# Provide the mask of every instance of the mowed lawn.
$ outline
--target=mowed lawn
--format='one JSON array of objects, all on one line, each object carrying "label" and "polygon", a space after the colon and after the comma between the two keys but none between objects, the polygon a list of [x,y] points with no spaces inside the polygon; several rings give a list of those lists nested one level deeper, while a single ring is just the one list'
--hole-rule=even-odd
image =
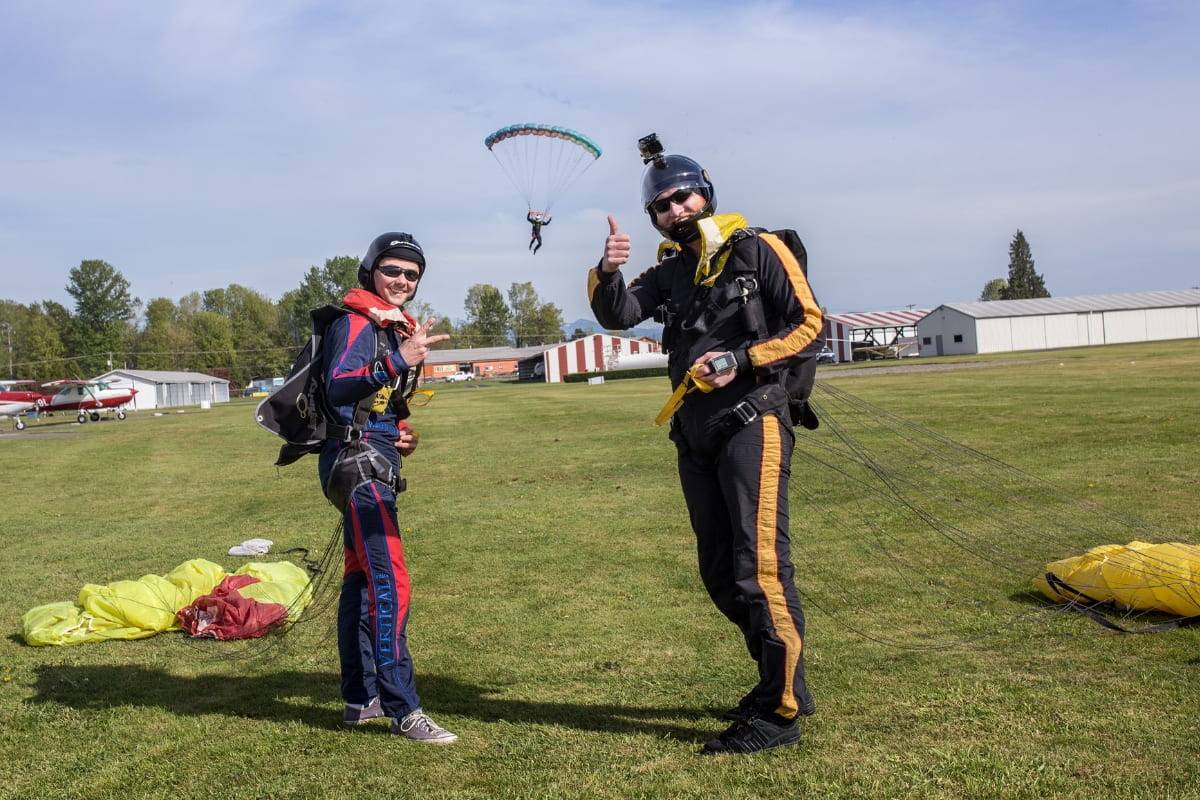
[{"label": "mowed lawn", "polygon": [[[259,660],[238,643],[189,643],[179,634],[66,648],[31,648],[19,640],[20,616],[33,605],[74,598],[83,584],[160,573],[194,556],[237,567],[225,550],[250,536],[320,550],[337,520],[316,486],[314,459],[280,470],[272,467],[277,441],[253,424],[251,403],[79,426],[48,421],[0,435],[0,617],[8,634],[0,643],[0,797],[107,798],[362,797],[1200,798],[1200,628],[1141,636],[1113,636],[1079,617],[1050,615],[1036,624],[1007,626],[982,642],[932,652],[897,648],[863,638],[841,621],[810,608],[807,665],[820,712],[806,724],[803,745],[753,757],[700,758],[697,746],[722,728],[716,716],[757,680],[739,635],[710,604],[696,574],[694,548],[675,474],[673,447],[650,421],[668,393],[665,378],[601,384],[444,386],[414,420],[423,442],[405,468],[411,490],[401,500],[401,526],[415,590],[409,632],[425,707],[462,740],[442,749],[390,738],[383,723],[342,731],[332,616],[301,626]],[[1164,540],[1200,540],[1200,342],[1190,341],[1021,354],[981,368],[867,375],[840,368],[824,372],[838,387],[1055,482],[1066,491],[1141,519]],[[805,525],[803,504],[795,497],[793,531],[809,556],[828,552],[824,576],[843,574],[866,609],[888,605],[887,586],[856,578],[870,566],[833,531]],[[944,609],[950,628],[972,611],[966,599]]]}]

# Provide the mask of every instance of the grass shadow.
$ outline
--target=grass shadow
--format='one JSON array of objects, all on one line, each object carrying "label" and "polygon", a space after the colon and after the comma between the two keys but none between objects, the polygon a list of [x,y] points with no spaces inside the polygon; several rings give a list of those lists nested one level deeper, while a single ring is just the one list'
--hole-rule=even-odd
[{"label": "grass shadow", "polygon": [[[339,729],[340,716],[339,675],[323,671],[284,671],[247,675],[213,674],[186,676],[140,665],[108,665],[44,665],[37,668],[31,704],[56,704],[84,711],[131,707],[158,708],[179,716],[217,714],[241,718],[301,723],[317,729]],[[452,714],[488,723],[503,722],[560,726],[585,731],[656,735],[692,742],[710,738],[715,732],[710,709],[676,708],[520,700],[499,696],[503,689],[486,687],[440,675],[422,675],[417,682],[425,707],[435,714]],[[676,722],[681,719],[705,721],[699,728]]]}]

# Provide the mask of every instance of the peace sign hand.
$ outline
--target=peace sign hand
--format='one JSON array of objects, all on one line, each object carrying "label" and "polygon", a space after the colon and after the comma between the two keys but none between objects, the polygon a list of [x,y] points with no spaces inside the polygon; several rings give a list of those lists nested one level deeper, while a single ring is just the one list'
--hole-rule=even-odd
[{"label": "peace sign hand", "polygon": [[438,334],[430,335],[429,330],[439,319],[435,317],[431,317],[418,326],[415,332],[400,345],[399,352],[404,361],[411,367],[424,361],[431,345],[451,339],[450,334]]}]

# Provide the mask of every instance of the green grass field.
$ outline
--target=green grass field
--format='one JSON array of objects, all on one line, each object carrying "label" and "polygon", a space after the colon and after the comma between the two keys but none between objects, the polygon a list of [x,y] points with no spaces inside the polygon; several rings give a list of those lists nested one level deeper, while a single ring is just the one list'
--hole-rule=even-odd
[{"label": "green grass field", "polygon": [[[337,520],[316,485],[314,460],[275,470],[276,440],[253,425],[251,404],[79,426],[46,422],[0,435],[1,616],[9,634],[0,644],[0,798],[459,797],[1200,798],[1200,629],[1114,637],[1080,617],[1056,615],[995,630],[984,642],[923,652],[878,644],[810,607],[807,670],[819,707],[799,747],[752,757],[700,758],[697,745],[721,729],[716,716],[757,679],[738,632],[710,605],[696,574],[693,545],[665,433],[649,424],[668,392],[663,378],[588,384],[444,386],[414,420],[423,444],[405,468],[411,490],[401,499],[401,525],[415,590],[409,632],[425,708],[462,738],[450,748],[425,747],[392,738],[383,724],[342,731],[332,617],[299,627],[263,660],[221,658],[246,651],[237,644],[189,643],[178,634],[65,648],[29,648],[19,640],[20,616],[31,606],[74,597],[82,585],[163,572],[194,556],[237,567],[227,548],[253,535],[319,550]],[[1143,519],[1161,540],[1197,541],[1200,488],[1200,341],[1028,353],[977,369],[868,375],[842,368],[824,373],[839,387],[1048,479],[1067,492]],[[887,584],[870,580],[872,564],[834,531],[813,523],[794,493],[793,537],[829,576],[851,580],[863,610],[888,607]],[[943,609],[950,628],[973,614],[966,602]],[[993,599],[1024,611],[1015,583]]]}]

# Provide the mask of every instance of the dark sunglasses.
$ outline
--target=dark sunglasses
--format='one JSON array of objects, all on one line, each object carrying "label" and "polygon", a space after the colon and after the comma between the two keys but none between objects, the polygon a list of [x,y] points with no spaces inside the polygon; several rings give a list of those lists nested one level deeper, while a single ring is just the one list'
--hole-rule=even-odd
[{"label": "dark sunglasses", "polygon": [[685,188],[677,190],[668,197],[655,200],[650,204],[650,208],[657,214],[665,213],[669,210],[672,204],[682,204],[688,200],[692,195],[696,193],[696,189]]},{"label": "dark sunglasses", "polygon": [[416,269],[411,269],[393,265],[382,265],[376,268],[384,275],[389,278],[395,278],[403,276],[407,280],[411,282],[418,282],[422,274]]}]

